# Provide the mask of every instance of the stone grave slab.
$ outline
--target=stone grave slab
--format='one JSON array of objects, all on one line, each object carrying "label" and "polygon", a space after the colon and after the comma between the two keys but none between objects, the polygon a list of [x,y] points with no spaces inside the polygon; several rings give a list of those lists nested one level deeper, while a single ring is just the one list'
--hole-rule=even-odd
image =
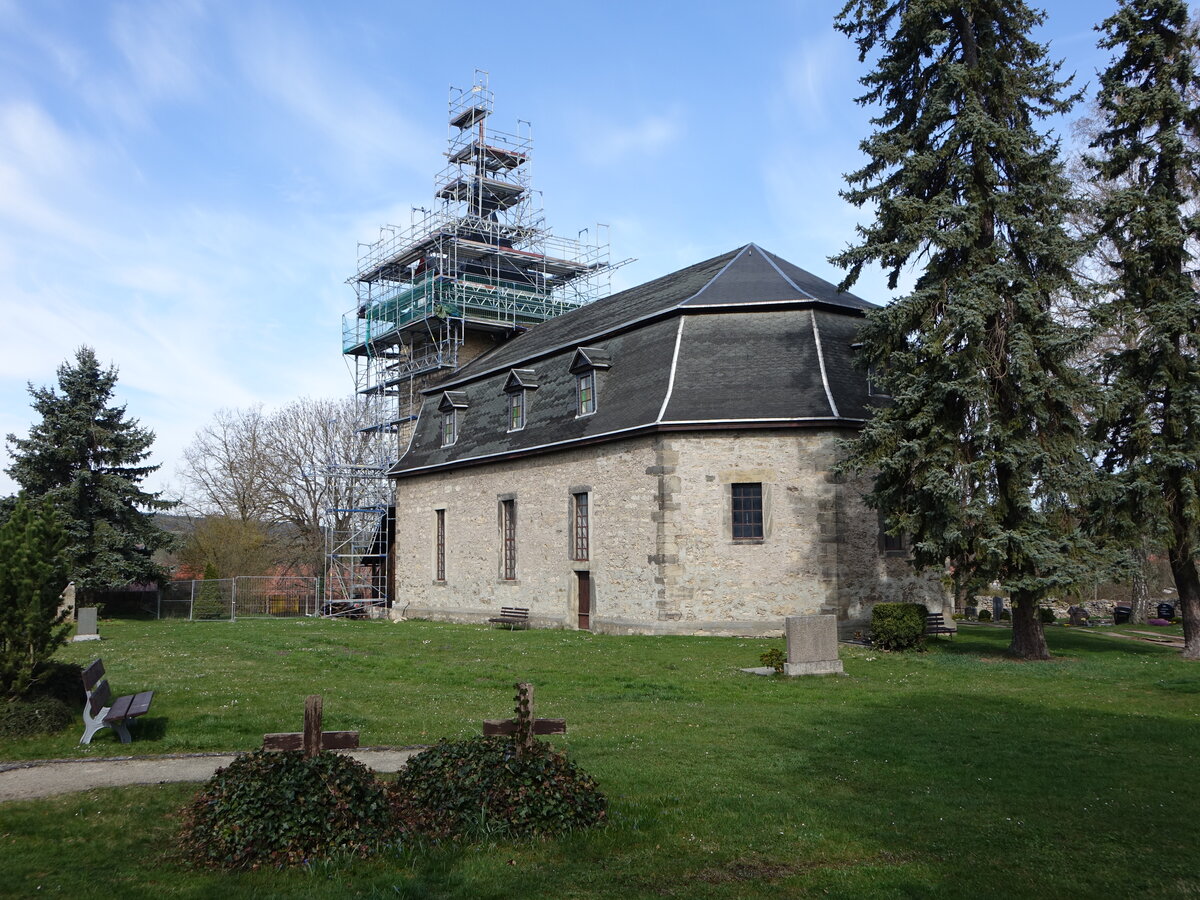
[{"label": "stone grave slab", "polygon": [[75,642],[97,640],[101,639],[98,630],[98,609],[93,607],[77,609],[77,632],[73,639]]},{"label": "stone grave slab", "polygon": [[807,615],[803,616],[789,616],[785,618],[785,632],[787,647],[787,660],[783,673],[789,676],[839,674],[844,672],[843,665],[838,656],[836,617],[832,615]]}]

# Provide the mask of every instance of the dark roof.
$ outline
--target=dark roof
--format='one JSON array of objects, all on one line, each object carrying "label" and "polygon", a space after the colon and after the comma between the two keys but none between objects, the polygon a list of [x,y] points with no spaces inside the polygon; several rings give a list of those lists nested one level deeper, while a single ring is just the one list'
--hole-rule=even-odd
[{"label": "dark roof", "polygon": [[[391,472],[401,475],[543,451],[569,444],[614,439],[642,430],[696,427],[743,427],[813,425],[856,427],[866,417],[867,391],[865,374],[853,367],[851,346],[865,310],[874,306],[751,244],[547,321],[482,356],[428,391],[407,452]],[[459,414],[457,443],[441,448],[438,407],[444,397],[462,392],[469,396],[469,408]],[[575,373],[581,356],[595,365],[597,406],[593,415],[577,416]],[[526,394],[526,426],[508,433],[507,394],[515,369],[538,390]]]}]

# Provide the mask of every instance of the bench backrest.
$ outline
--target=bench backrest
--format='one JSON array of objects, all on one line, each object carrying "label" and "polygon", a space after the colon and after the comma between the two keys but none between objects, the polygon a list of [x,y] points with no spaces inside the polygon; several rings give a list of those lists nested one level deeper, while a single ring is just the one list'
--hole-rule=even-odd
[{"label": "bench backrest", "polygon": [[111,692],[109,684],[107,680],[103,680],[90,692],[88,701],[90,714],[94,716],[98,715],[101,710],[110,705],[111,699]]},{"label": "bench backrest", "polygon": [[937,624],[939,625],[944,624],[944,618],[942,613],[927,614],[927,624]]},{"label": "bench backrest", "polygon": [[85,691],[91,692],[99,682],[103,680],[105,672],[101,658],[97,658],[82,672],[82,678]]},{"label": "bench backrest", "polygon": [[529,608],[509,607],[501,607],[501,615],[506,617],[521,618],[528,618]]}]

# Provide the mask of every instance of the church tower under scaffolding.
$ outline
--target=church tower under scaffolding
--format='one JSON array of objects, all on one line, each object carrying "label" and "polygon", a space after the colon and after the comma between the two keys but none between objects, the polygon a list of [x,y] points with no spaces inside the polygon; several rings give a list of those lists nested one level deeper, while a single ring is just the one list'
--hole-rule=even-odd
[{"label": "church tower under scaffolding", "polygon": [[325,610],[333,615],[391,604],[390,557],[395,515],[387,473],[406,448],[425,387],[515,334],[598,298],[608,285],[610,268],[604,228],[570,239],[551,234],[530,181],[532,140],[530,124],[520,121],[512,134],[489,128],[494,101],[486,72],[477,69],[470,89],[450,89],[447,164],[435,181],[435,207],[414,209],[409,227],[382,226],[377,242],[359,245],[358,271],[348,280],[356,295],[355,307],[342,318],[342,349],[354,378],[361,457],[332,466],[332,475],[349,480],[354,488],[341,493],[355,498],[351,506],[328,510]]}]

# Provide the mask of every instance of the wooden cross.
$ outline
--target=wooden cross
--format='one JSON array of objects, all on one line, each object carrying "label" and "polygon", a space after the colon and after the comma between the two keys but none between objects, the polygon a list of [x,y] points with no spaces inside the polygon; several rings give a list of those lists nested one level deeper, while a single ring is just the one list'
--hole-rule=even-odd
[{"label": "wooden cross", "polygon": [[355,731],[322,732],[323,705],[321,695],[311,695],[306,698],[304,721],[304,729],[302,733],[279,733],[265,734],[263,738],[263,748],[269,750],[290,750],[303,749],[305,758],[316,756],[321,750],[332,749],[350,749],[359,747],[359,733]]},{"label": "wooden cross", "polygon": [[518,753],[522,753],[533,746],[534,735],[566,734],[566,719],[535,719],[534,704],[534,686],[530,683],[516,683],[516,718],[504,720],[492,719],[483,721],[483,732],[484,736],[505,735],[514,734],[518,747]]}]

